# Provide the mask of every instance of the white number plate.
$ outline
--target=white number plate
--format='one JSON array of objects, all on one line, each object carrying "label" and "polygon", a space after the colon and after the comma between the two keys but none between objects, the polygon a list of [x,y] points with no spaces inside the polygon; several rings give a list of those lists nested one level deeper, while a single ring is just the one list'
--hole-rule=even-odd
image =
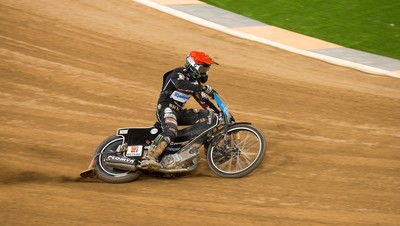
[{"label": "white number plate", "polygon": [[136,156],[141,156],[142,154],[142,152],[143,146],[128,146],[128,149],[126,155],[127,157]]}]

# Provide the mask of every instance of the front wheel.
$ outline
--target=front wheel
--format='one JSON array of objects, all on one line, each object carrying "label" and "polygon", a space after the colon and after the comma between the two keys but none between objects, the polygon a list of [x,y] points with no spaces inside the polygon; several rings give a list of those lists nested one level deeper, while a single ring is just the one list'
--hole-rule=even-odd
[{"label": "front wheel", "polygon": [[255,128],[249,125],[242,125],[235,125],[229,128],[226,134],[226,139],[224,139],[224,135],[217,137],[211,144],[208,149],[207,157],[207,161],[213,172],[222,177],[231,178],[237,178],[245,176],[252,172],[260,165],[264,158],[266,151],[266,142],[261,132],[260,132]]},{"label": "front wheel", "polygon": [[105,165],[104,161],[107,157],[109,155],[113,153],[117,150],[118,146],[122,144],[123,138],[115,135],[109,137],[100,144],[96,150],[94,156],[94,166],[96,173],[97,177],[101,180],[105,182],[114,183],[123,183],[130,182],[136,179],[140,176],[140,171],[131,171],[118,169],[110,167]]}]

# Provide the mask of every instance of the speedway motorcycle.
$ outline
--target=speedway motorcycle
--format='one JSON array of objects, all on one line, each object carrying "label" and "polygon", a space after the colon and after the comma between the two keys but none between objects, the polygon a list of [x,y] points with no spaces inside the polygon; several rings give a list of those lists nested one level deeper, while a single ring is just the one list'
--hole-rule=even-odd
[{"label": "speedway motorcycle", "polygon": [[144,169],[140,168],[140,162],[145,157],[152,142],[162,130],[161,126],[159,122],[148,128],[122,128],[118,129],[116,134],[104,140],[97,148],[88,169],[81,173],[81,178],[92,177],[96,177],[105,182],[114,183],[122,183],[134,181],[140,176],[143,171],[155,171],[170,176],[189,172],[195,170],[199,164],[200,156],[198,149],[204,145],[204,152],[209,166],[213,172],[219,176],[227,178],[237,178],[245,176],[252,172],[260,165],[264,158],[266,151],[266,141],[262,133],[247,122],[236,122],[226,106],[222,101],[219,95],[215,92],[213,96],[218,108],[212,103],[212,108],[216,111],[209,115],[207,120],[179,130],[177,136],[164,151],[159,158],[162,167],[158,169]]}]

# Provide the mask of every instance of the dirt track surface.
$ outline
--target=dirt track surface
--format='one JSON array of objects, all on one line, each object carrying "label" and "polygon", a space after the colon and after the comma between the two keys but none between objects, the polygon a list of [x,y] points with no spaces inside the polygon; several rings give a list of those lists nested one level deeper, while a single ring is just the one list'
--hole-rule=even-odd
[{"label": "dirt track surface", "polygon": [[[234,37],[181,20],[127,0],[56,1],[46,0],[25,1],[1,0],[0,5],[0,148],[2,156],[0,162],[0,225],[289,225],[399,225],[400,218],[400,79],[371,75],[282,51],[278,49]],[[268,152],[263,164],[249,176],[239,179],[224,179],[213,174],[203,158],[201,167],[190,175],[173,179],[146,175],[132,183],[114,185],[95,180],[83,181],[77,179],[81,171],[87,168],[93,151],[102,140],[111,135],[120,127],[133,126],[148,127],[155,121],[154,111],[163,72],[184,64],[185,55],[191,50],[205,51],[221,64],[211,69],[209,82],[224,98],[238,121],[251,121],[268,138]],[[189,107],[197,106],[191,101]]]}]

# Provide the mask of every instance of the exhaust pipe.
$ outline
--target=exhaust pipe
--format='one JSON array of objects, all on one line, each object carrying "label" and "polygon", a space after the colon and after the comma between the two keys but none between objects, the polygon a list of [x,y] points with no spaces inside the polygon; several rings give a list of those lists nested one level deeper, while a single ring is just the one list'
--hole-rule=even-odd
[{"label": "exhaust pipe", "polygon": [[105,161],[105,165],[109,167],[125,170],[131,171],[135,171],[137,170],[137,166],[135,165],[126,164],[122,163],[109,162]]}]

